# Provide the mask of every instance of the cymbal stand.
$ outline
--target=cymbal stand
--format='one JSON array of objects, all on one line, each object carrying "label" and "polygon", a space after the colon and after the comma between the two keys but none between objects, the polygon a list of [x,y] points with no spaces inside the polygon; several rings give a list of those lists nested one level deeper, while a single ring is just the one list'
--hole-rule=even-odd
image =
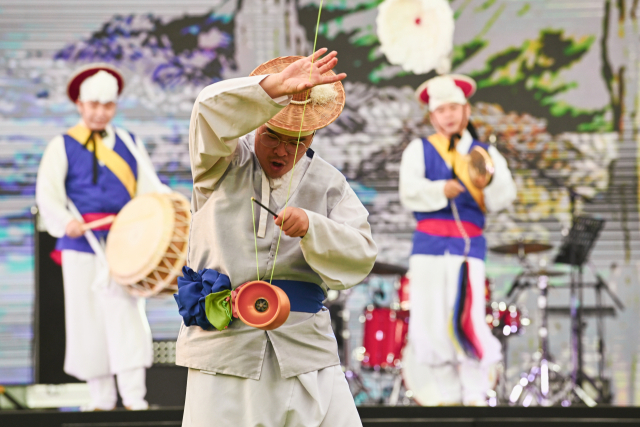
[{"label": "cymbal stand", "polygon": [[350,342],[350,332],[348,324],[350,316],[350,312],[346,306],[346,301],[351,290],[342,291],[345,296],[342,305],[341,310],[338,315],[342,317],[342,327],[339,332],[343,340],[343,350],[344,358],[342,367],[351,392],[354,398],[362,393],[366,396],[365,400],[369,400],[371,396],[370,390],[365,385],[359,373],[354,370],[352,366],[352,354]]},{"label": "cymbal stand", "polygon": [[[605,331],[603,311],[599,310],[597,312],[596,322],[598,341],[598,379],[601,387],[598,389],[603,403],[611,403],[612,396],[606,381],[604,379],[605,355],[605,345],[604,341]],[[619,310],[624,310],[624,305],[604,279],[599,275],[596,268],[590,260],[588,264],[590,270],[596,279],[595,291],[596,303],[596,308],[599,309],[603,307],[602,300],[602,293],[603,289],[607,293]]]},{"label": "cymbal stand", "polygon": [[557,402],[559,398],[551,389],[551,380],[555,381],[560,378],[560,367],[552,361],[549,351],[548,328],[548,314],[547,310],[548,296],[548,276],[544,275],[539,275],[537,281],[537,287],[539,291],[538,301],[539,325],[538,329],[539,345],[539,349],[534,355],[534,361],[529,371],[521,374],[521,379],[513,388],[509,397],[509,404],[514,405],[519,403],[525,406],[529,406],[534,398],[540,406],[550,406]]}]

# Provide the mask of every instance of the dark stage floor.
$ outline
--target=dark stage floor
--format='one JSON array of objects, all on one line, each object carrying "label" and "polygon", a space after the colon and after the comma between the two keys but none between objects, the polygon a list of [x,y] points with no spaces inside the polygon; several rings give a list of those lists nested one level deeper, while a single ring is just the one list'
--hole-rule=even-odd
[{"label": "dark stage floor", "polygon": [[[594,408],[467,408],[377,407],[359,407],[364,427],[419,426],[473,427],[508,426],[531,427],[535,426],[556,427],[625,425],[630,426],[640,426],[640,408],[599,407]],[[47,411],[0,411],[0,426],[5,427],[175,427],[181,426],[182,408],[166,408],[141,412],[116,411],[87,413]],[[211,426],[214,427],[218,424],[213,419]]]}]

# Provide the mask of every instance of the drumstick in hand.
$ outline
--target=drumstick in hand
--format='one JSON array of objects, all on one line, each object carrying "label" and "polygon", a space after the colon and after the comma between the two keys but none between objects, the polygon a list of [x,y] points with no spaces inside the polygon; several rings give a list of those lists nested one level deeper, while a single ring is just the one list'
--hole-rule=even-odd
[{"label": "drumstick in hand", "polygon": [[116,216],[114,215],[109,215],[109,216],[87,223],[83,224],[82,227],[83,231],[87,231],[96,228],[109,224],[110,224],[115,220]]},{"label": "drumstick in hand", "polygon": [[263,208],[269,213],[275,217],[279,216],[276,214],[267,207],[265,206],[254,198],[253,196],[251,199],[251,200],[258,205]]}]

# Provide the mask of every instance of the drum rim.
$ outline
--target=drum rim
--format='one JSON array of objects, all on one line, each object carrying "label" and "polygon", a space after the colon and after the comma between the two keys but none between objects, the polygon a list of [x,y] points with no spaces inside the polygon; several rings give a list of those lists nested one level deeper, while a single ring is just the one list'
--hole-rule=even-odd
[{"label": "drum rim", "polygon": [[[191,222],[190,204],[187,198],[178,192],[170,193],[149,193],[170,203],[173,213],[173,219],[172,230],[166,244],[161,245],[165,248],[160,254],[158,250],[153,258],[154,262],[148,264],[140,273],[123,278],[112,273],[115,281],[125,288],[128,293],[134,296],[147,298],[157,296],[167,291],[171,293],[177,291],[177,286],[173,283],[180,274],[183,266],[185,265],[188,251],[188,244]],[[171,244],[184,243],[181,250],[173,250],[175,261],[166,261]],[[152,276],[164,262],[164,267],[170,271],[164,279]],[[186,228],[184,234],[180,236],[178,221]],[[184,219],[178,219],[177,212],[179,211],[184,215]]]}]

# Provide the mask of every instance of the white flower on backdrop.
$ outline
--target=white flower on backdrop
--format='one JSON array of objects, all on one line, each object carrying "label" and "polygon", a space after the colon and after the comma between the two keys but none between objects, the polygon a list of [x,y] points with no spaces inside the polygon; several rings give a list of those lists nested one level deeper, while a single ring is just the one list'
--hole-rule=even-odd
[{"label": "white flower on backdrop", "polygon": [[451,61],[450,57],[453,46],[454,20],[453,12],[447,0],[386,0],[378,7],[377,26],[377,31],[381,46],[380,48],[391,64],[399,65],[406,71],[418,74],[423,74],[435,69],[438,74],[447,74],[451,68]]}]

